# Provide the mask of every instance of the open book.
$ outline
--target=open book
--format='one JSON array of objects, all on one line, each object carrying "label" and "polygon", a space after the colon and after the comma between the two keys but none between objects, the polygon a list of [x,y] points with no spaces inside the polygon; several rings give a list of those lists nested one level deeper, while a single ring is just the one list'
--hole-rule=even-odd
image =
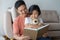
[{"label": "open book", "polygon": [[24,28],[24,33],[22,33],[26,36],[29,36],[33,39],[31,40],[36,40],[37,38],[42,36],[42,35],[48,31],[49,24],[44,24],[44,25],[38,28]]},{"label": "open book", "polygon": [[38,28],[23,28],[29,30],[33,30],[37,31],[46,27],[50,25],[48,24],[46,24]]}]

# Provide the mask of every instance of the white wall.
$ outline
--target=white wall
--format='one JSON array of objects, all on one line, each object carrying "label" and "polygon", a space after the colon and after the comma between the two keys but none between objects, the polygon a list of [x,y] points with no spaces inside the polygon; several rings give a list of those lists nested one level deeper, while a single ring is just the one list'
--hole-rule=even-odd
[{"label": "white wall", "polygon": [[24,0],[26,3],[28,7],[33,4],[38,4],[40,6],[41,10],[57,10],[59,15],[60,15],[60,0]]},{"label": "white wall", "polygon": [[[28,9],[30,5],[34,4],[38,4],[40,6],[41,10],[57,10],[57,11],[60,16],[60,0],[23,0],[26,2]],[[3,15],[7,9],[8,7],[12,7],[14,4],[16,0],[0,0],[0,34],[4,34],[3,29]]]},{"label": "white wall", "polygon": [[12,7],[14,4],[16,0],[0,0],[0,35],[4,34],[3,27],[3,16],[4,14],[8,8],[8,7]]}]

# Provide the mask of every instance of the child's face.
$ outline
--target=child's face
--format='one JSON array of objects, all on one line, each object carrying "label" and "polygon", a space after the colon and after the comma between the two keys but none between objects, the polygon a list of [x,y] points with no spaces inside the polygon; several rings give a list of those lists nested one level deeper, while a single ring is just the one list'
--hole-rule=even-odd
[{"label": "child's face", "polygon": [[38,13],[40,13],[36,10],[35,9],[32,13],[31,17],[34,18],[38,18]]},{"label": "child's face", "polygon": [[22,6],[18,7],[17,11],[20,15],[25,16],[26,16],[27,12],[27,9],[25,5],[20,5]]}]

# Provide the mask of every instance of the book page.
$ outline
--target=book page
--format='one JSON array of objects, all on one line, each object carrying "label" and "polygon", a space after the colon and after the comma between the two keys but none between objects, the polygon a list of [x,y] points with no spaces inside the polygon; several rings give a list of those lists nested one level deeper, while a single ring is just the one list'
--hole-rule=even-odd
[{"label": "book page", "polygon": [[44,28],[49,26],[49,24],[44,24],[46,25],[36,28],[23,28],[29,30],[33,30],[37,31]]}]

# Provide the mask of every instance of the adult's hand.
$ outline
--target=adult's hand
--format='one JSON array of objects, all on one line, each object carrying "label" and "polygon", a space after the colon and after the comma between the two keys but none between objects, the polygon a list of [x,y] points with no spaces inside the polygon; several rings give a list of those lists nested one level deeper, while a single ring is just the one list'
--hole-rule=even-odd
[{"label": "adult's hand", "polygon": [[29,40],[32,39],[28,36],[21,35],[23,36],[20,36],[24,39],[21,40]]},{"label": "adult's hand", "polygon": [[22,36],[14,35],[14,38],[18,40],[30,40],[30,37],[28,36],[20,35]]}]

